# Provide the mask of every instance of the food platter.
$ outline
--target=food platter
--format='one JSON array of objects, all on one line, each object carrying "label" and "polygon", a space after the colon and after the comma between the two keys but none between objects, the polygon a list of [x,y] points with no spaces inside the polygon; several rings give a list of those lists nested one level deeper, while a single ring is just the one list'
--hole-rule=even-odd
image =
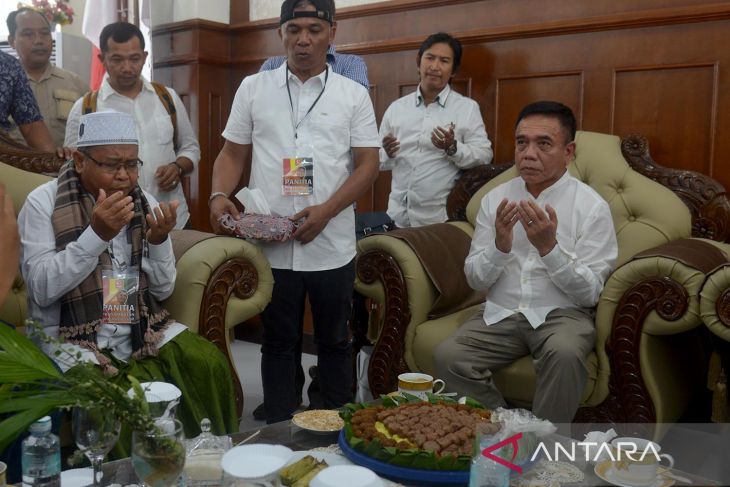
[{"label": "food platter", "polygon": [[338,443],[345,456],[354,463],[368,468],[380,475],[394,481],[404,483],[417,483],[421,485],[438,487],[465,486],[469,483],[469,471],[461,470],[456,471],[452,470],[430,470],[402,467],[386,463],[375,459],[353,449],[349,444],[346,438],[344,430],[339,435]]},{"label": "food platter", "polygon": [[344,425],[344,421],[341,419],[337,410],[310,410],[295,414],[292,418],[292,423],[300,428],[315,434],[332,434],[340,431]]},{"label": "food platter", "polygon": [[478,403],[459,404],[453,399],[432,395],[427,402],[416,397],[402,396],[381,397],[382,405],[361,403],[346,405],[341,414],[346,423],[339,437],[339,445],[345,456],[356,464],[366,467],[385,477],[398,482],[434,486],[463,486],[468,485],[474,437],[477,424],[500,428],[490,422],[491,412]]}]

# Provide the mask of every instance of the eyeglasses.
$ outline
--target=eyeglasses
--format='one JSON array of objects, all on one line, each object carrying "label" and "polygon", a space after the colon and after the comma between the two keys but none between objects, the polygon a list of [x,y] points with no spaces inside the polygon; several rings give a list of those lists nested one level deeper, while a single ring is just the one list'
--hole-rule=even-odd
[{"label": "eyeglasses", "polygon": [[128,173],[134,172],[138,171],[140,166],[143,165],[143,161],[139,159],[135,159],[121,162],[117,163],[111,163],[101,162],[97,160],[85,152],[81,151],[84,156],[91,160],[105,172],[109,174],[116,174],[118,170],[122,167],[124,167]]}]

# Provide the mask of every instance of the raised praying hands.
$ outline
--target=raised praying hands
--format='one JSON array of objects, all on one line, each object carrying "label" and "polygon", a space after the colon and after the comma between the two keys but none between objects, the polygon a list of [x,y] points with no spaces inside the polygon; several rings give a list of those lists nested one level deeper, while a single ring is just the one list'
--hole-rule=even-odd
[{"label": "raised praying hands", "polygon": [[158,245],[164,242],[167,238],[169,233],[175,226],[177,221],[176,217],[179,204],[179,200],[173,200],[168,204],[160,202],[159,207],[153,208],[153,214],[147,214],[146,218],[148,225],[148,229],[146,234],[146,238],[151,245]]},{"label": "raised praying hands", "polygon": [[538,251],[541,257],[545,256],[554,248],[557,243],[556,235],[557,231],[557,215],[555,211],[550,205],[546,205],[544,212],[533,200],[522,200],[517,207],[519,215],[519,219],[525,230],[528,239],[531,243]]},{"label": "raised praying hands", "polygon": [[100,238],[105,241],[110,241],[120,232],[123,227],[129,223],[134,215],[134,204],[131,196],[126,196],[120,191],[115,192],[107,196],[106,191],[101,188],[92,214],[91,221],[91,227]]},{"label": "raised praying hands", "polygon": [[455,136],[453,123],[447,127],[449,128],[438,127],[434,128],[431,138],[432,144],[437,148],[445,151],[454,145]]},{"label": "raised praying hands", "polygon": [[523,200],[519,202],[511,202],[504,198],[497,207],[495,219],[495,247],[503,253],[511,253],[513,238],[513,229],[518,220],[523,227],[529,241],[537,250],[541,257],[546,255],[557,245],[557,225],[558,221],[556,211],[548,204],[543,211],[533,200]]}]

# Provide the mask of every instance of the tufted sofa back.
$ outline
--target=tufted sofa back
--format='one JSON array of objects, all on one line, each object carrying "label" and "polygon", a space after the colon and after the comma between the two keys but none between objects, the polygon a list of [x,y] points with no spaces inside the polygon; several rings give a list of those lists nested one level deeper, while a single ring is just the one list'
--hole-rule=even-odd
[{"label": "tufted sofa back", "polygon": [[[12,197],[16,215],[18,214],[28,194],[35,188],[51,179],[50,177],[22,170],[4,163],[0,161],[0,180],[5,186],[7,191]],[[27,311],[26,288],[19,271],[19,266],[16,278],[4,303],[0,303],[0,319],[18,327],[22,326]]]},{"label": "tufted sofa back", "polygon": [[[571,175],[589,185],[609,203],[616,231],[619,251],[617,268],[639,252],[674,240],[691,237],[691,215],[689,209],[671,190],[633,170],[622,156],[619,136],[580,131],[576,135],[576,158],[569,168]],[[468,221],[474,226],[482,198],[491,189],[519,175],[517,169],[513,167],[487,183],[470,199],[466,212]]]}]

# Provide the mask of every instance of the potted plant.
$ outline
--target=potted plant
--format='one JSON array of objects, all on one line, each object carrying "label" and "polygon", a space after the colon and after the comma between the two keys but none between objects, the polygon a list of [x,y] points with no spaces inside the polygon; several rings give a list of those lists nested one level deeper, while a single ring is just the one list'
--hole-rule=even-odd
[{"label": "potted plant", "polygon": [[[121,422],[127,424],[138,439],[135,445],[137,456],[147,460],[147,468],[159,472],[167,472],[167,479],[174,470],[179,474],[184,464],[185,454],[180,425],[177,420],[170,420],[173,427],[152,416],[140,383],[133,377],[127,376],[136,392],[131,396],[122,388],[110,380],[99,367],[89,363],[80,363],[63,374],[54,364],[30,339],[8,326],[0,325],[0,415],[8,416],[0,422],[0,451],[5,448],[35,421],[55,409],[87,408],[107,411]],[[41,335],[41,340],[54,341]]]}]

